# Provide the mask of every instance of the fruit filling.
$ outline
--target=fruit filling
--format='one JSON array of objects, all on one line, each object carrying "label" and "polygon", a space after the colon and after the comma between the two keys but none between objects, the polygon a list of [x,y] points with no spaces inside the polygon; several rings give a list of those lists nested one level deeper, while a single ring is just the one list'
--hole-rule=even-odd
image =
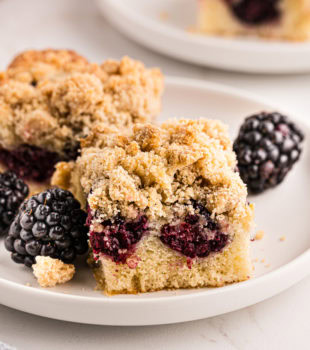
[{"label": "fruit filling", "polygon": [[211,253],[220,251],[228,244],[228,235],[222,232],[219,225],[212,219],[208,210],[200,204],[194,203],[194,207],[198,213],[196,214],[189,214],[182,220],[176,224],[166,224],[161,229],[160,240],[174,250],[190,258],[194,258],[198,257],[202,258],[206,257]]},{"label": "fruit filling", "polygon": [[62,160],[75,159],[77,155],[77,151],[65,150],[67,157],[61,157],[58,153],[49,151],[35,146],[24,144],[13,150],[0,149],[0,163],[4,164],[8,169],[16,173],[20,177],[25,180],[31,180],[41,182],[47,181],[52,175],[54,171],[54,167],[56,163]]},{"label": "fruit filling", "polygon": [[103,254],[109,256],[115,263],[125,263],[127,258],[133,253],[136,245],[148,231],[148,221],[145,215],[138,216],[135,220],[127,221],[123,218],[119,216],[114,218],[113,223],[110,219],[101,223],[95,223],[89,210],[88,219],[88,223],[90,226],[90,240],[91,246],[95,255]]},{"label": "fruit filling", "polygon": [[280,18],[280,11],[278,6],[279,0],[225,0],[230,7],[235,16],[241,21],[247,24],[252,25],[259,25],[274,21]]}]

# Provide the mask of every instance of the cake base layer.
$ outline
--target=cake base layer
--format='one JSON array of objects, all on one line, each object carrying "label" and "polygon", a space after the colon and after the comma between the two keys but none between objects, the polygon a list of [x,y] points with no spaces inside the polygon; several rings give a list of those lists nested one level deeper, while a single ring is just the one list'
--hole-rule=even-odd
[{"label": "cake base layer", "polygon": [[248,230],[252,222],[253,212],[253,207],[249,205],[249,209],[244,218],[239,222],[230,223],[234,226],[234,237],[231,243],[221,252],[212,254],[205,258],[200,258],[191,260],[171,249],[160,241],[157,237],[151,234],[144,237],[139,243],[135,253],[127,259],[125,264],[117,264],[110,258],[102,255],[96,262],[91,254],[88,261],[97,283],[97,288],[104,291],[106,295],[121,294],[127,294],[143,292],[149,292],[167,289],[181,289],[203,287],[220,287],[231,283],[243,281],[249,279],[252,274],[252,267],[249,254],[249,236],[244,234],[244,230]]},{"label": "cake base layer", "polygon": [[294,41],[303,41],[310,40],[310,2],[307,0],[283,0],[279,1],[280,19],[263,24],[247,24],[239,20],[234,14],[230,7],[225,0],[199,0],[198,23],[198,30],[206,34],[226,36],[255,36],[273,39],[289,40]]}]

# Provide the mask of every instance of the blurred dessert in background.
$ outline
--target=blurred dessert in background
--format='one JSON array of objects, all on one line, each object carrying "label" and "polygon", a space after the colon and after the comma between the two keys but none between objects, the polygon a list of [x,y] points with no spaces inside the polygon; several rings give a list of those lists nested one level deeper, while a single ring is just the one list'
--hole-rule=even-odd
[{"label": "blurred dessert in background", "polygon": [[310,39],[310,0],[199,0],[198,21],[198,27],[199,31],[211,35],[234,36],[257,36],[272,39],[276,39],[296,41],[304,41]]}]

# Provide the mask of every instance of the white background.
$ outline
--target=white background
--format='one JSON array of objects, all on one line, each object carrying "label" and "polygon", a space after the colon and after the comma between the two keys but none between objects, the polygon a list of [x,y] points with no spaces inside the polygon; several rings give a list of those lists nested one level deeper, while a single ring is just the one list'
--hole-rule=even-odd
[{"label": "white background", "polygon": [[[309,349],[310,320],[310,277],[276,297],[251,307],[235,312],[210,319],[175,325],[148,327],[108,327],[73,324],[36,317],[0,306],[0,340],[10,344],[19,349],[43,350],[56,349],[157,349],[238,349],[243,350],[254,349]],[[217,71],[181,63],[154,53],[128,40],[111,27],[99,13],[94,2],[90,0],[0,0],[0,66],[3,70],[14,54],[22,50],[30,48],[72,48],[91,60],[99,62],[106,58],[119,58],[125,54],[143,60],[147,66],[159,66],[165,74],[183,76],[213,81],[241,88],[259,94],[267,101],[307,118],[310,110],[310,75],[280,76],[249,75]]]}]

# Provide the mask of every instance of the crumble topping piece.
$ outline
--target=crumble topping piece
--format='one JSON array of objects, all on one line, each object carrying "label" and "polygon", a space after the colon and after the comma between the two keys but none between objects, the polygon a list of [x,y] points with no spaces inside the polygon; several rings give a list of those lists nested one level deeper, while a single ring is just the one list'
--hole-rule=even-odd
[{"label": "crumble topping piece", "polygon": [[163,80],[162,75],[158,69],[146,69],[142,63],[125,57],[119,61],[107,60],[100,65],[88,62],[85,58],[72,51],[64,50],[48,50],[39,51],[26,51],[15,58],[6,71],[0,74],[0,147],[11,150],[25,144],[40,147],[64,156],[68,155],[68,149],[74,148],[80,138],[88,135],[94,123],[103,123],[109,125],[115,125],[123,129],[131,128],[134,123],[139,122],[151,121],[160,111],[160,99],[163,88]]},{"label": "crumble topping piece", "polygon": [[88,202],[92,210],[99,210],[103,219],[108,219],[118,214],[125,217],[130,216],[137,216],[138,212],[142,210],[153,219],[173,217],[172,204],[177,202],[181,211],[190,199],[198,200],[207,204],[209,210],[214,214],[221,214],[229,212],[245,199],[246,189],[239,176],[234,170],[236,163],[235,155],[232,150],[231,142],[227,135],[226,126],[217,121],[203,119],[197,120],[172,120],[165,122],[160,128],[152,125],[136,125],[131,136],[118,135],[112,128],[108,130],[98,127],[91,136],[82,141],[82,154],[77,163],[81,178],[81,184],[88,197]]},{"label": "crumble topping piece", "polygon": [[53,287],[57,284],[62,284],[67,282],[71,280],[75,273],[75,268],[73,264],[64,264],[61,260],[43,256],[36,256],[36,264],[32,265],[34,275],[37,279],[40,286],[45,288],[48,287]]}]

